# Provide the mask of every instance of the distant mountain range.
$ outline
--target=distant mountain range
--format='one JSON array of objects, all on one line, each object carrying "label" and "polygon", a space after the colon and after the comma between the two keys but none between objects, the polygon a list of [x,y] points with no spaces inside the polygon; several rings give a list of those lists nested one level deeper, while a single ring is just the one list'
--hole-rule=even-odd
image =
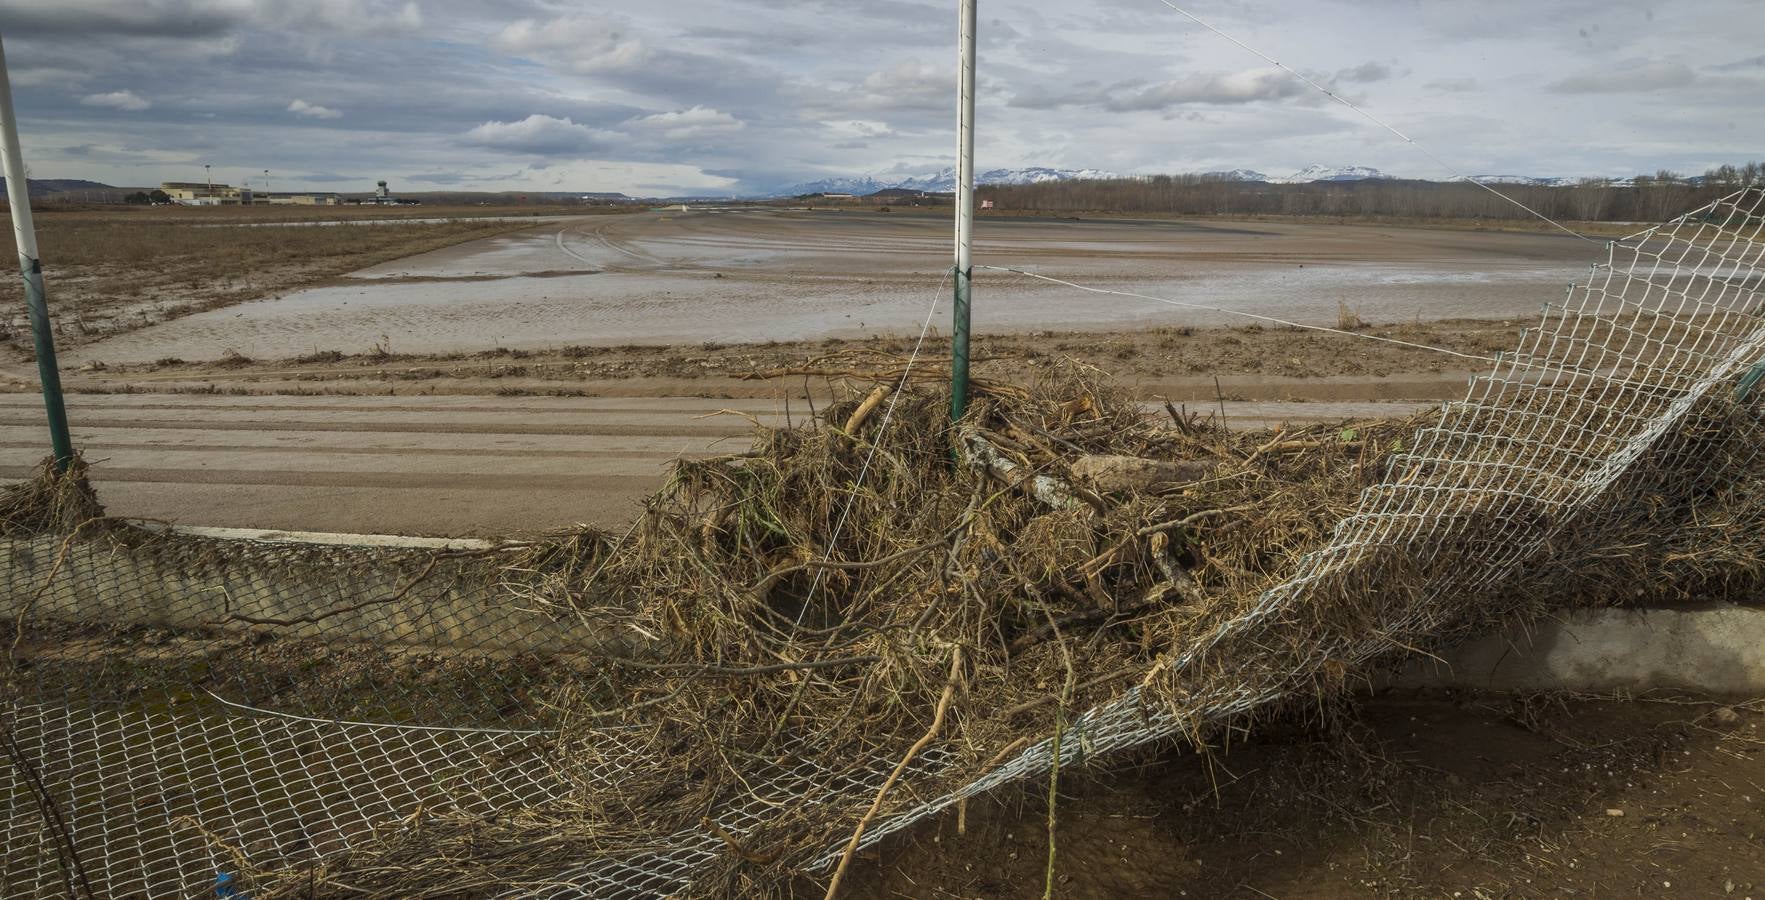
[{"label": "distant mountain range", "polygon": [[[869,195],[883,190],[898,189],[931,192],[949,192],[955,189],[955,170],[948,168],[936,173],[914,176],[874,176],[834,177],[791,185],[765,195],[769,197],[785,197],[822,193]],[[1273,176],[1251,169],[1207,172],[1202,175],[1223,180],[1277,184],[1300,184],[1324,182],[1349,182],[1398,179],[1375,168],[1362,166],[1327,166],[1313,164],[1287,176]],[[1062,169],[1043,167],[993,169],[976,175],[978,185],[1011,185],[1084,179],[1109,179],[1121,177],[1111,172],[1095,169]],[[1493,174],[1472,176],[1468,180],[1491,185],[1506,184],[1552,186],[1575,185],[1580,179],[1572,178]],[[1626,179],[1612,181],[1616,185],[1629,184]],[[1447,181],[1453,179],[1409,179]]]},{"label": "distant mountain range", "polygon": [[[790,185],[758,196],[766,198],[783,198],[812,194],[850,194],[862,196],[889,190],[934,193],[954,192],[957,172],[952,167],[928,174],[895,176],[837,176]],[[1313,164],[1287,176],[1273,176],[1251,169],[1206,172],[1201,175],[1229,181],[1293,184],[1400,180],[1375,168],[1362,166],[1329,166]],[[1116,179],[1124,176],[1102,169],[1067,169],[1036,166],[992,169],[976,174],[978,185],[1016,185],[1077,180]],[[34,197],[80,192],[126,192],[135,190],[82,179],[29,179],[30,194]],[[1574,186],[1582,179],[1505,174],[1471,175],[1469,180],[1488,185]],[[507,191],[500,194],[542,197],[555,200],[578,200],[620,201],[632,199],[623,194],[610,192]],[[1608,179],[1606,183],[1616,187],[1632,186],[1633,179]],[[465,192],[423,191],[420,195],[454,195],[465,196]],[[1689,176],[1684,181],[1695,184],[1702,180],[1701,176]],[[1454,179],[1404,179],[1442,182]],[[4,190],[4,179],[0,177],[0,191]]]},{"label": "distant mountain range", "polygon": [[1393,177],[1386,174],[1375,168],[1359,166],[1328,166],[1313,164],[1285,178],[1263,180],[1278,183],[1297,184],[1319,182],[1340,182],[1389,179]]},{"label": "distant mountain range", "polygon": [[[1348,182],[1372,180],[1395,180],[1397,176],[1388,175],[1375,168],[1358,166],[1333,166],[1311,165],[1289,176],[1270,176],[1254,170],[1238,169],[1204,174],[1225,180],[1269,183],[1274,184],[1298,184],[1324,182]],[[1466,180],[1489,185],[1506,184],[1552,186],[1572,186],[1580,180],[1573,178],[1514,175],[1474,175]],[[1454,179],[1409,179],[1414,180],[1449,181]]]},{"label": "distant mountain range", "polygon": [[[955,191],[957,170],[950,167],[935,173],[916,176],[878,176],[835,177],[787,186],[768,195],[774,197],[787,197],[820,193],[847,193],[857,195],[868,195],[882,190],[895,189],[933,193]],[[1042,167],[995,169],[975,174],[978,185],[1013,185],[1084,179],[1107,179],[1120,177],[1116,173],[1094,169],[1073,170]]]},{"label": "distant mountain range", "polygon": [[[114,191],[119,189],[109,185],[93,181],[78,179],[28,179],[28,192],[33,198],[72,191]],[[0,176],[0,195],[5,192],[5,179]]]}]

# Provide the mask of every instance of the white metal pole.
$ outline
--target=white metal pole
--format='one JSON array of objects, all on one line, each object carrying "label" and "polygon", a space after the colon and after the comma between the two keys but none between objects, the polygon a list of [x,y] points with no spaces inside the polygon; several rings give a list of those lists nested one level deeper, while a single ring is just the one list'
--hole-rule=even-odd
[{"label": "white metal pole", "polygon": [[958,129],[958,155],[956,197],[953,346],[952,351],[952,418],[960,418],[967,406],[969,383],[969,355],[973,217],[974,213],[974,143],[977,0],[959,0],[960,6]]},{"label": "white metal pole", "polygon": [[23,159],[3,45],[0,45],[0,153],[3,157],[8,199],[25,291],[28,318],[32,329],[40,379],[50,431],[52,450],[58,468],[65,469],[72,459],[73,453],[66,417],[52,330],[46,306],[46,296],[30,203],[27,173]]}]

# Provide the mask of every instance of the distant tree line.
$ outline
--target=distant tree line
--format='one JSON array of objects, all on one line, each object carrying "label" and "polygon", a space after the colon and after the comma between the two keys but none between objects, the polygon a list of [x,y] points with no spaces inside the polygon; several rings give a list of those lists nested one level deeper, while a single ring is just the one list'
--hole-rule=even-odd
[{"label": "distant tree line", "polygon": [[[1099,212],[1135,212],[1189,215],[1271,215],[1512,220],[1530,218],[1529,214],[1476,184],[1388,179],[1292,184],[1235,181],[1208,175],[1157,175],[1126,178],[1064,181],[980,188],[978,195],[1002,211]],[[1741,166],[1724,165],[1692,178],[1665,170],[1620,182],[1607,179],[1583,179],[1572,185],[1493,184],[1488,187],[1556,220],[1656,222],[1705,204],[1746,185],[1765,183],[1765,163],[1751,162]]]}]

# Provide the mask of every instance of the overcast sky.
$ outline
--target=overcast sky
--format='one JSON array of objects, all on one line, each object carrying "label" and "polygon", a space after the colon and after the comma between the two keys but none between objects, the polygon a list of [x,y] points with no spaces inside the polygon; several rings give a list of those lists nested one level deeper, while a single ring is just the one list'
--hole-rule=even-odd
[{"label": "overcast sky", "polygon": [[[32,174],[132,186],[203,178],[202,164],[233,184],[270,170],[274,189],[366,190],[383,177],[399,189],[623,191],[630,194],[745,193],[831,175],[927,173],[952,164],[955,3],[908,0],[137,0],[0,0],[0,20]],[[1765,0],[1685,0],[1676,4],[1569,0],[1196,0],[1192,11],[1369,108],[1466,174],[1626,175],[1665,167],[1688,172],[1765,155]],[[978,166],[1098,168],[1126,174],[1250,168],[1281,176],[1311,164],[1373,166],[1398,175],[1445,178],[1450,174],[1423,154],[1153,0],[981,0]]]}]

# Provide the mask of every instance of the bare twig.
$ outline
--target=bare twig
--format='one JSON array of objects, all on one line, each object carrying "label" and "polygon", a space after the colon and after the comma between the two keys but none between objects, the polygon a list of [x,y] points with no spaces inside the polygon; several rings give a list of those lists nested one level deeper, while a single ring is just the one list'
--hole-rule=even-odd
[{"label": "bare twig", "polygon": [[432,556],[422,571],[392,595],[368,600],[362,602],[309,615],[286,619],[255,617],[229,611],[228,615],[214,623],[241,622],[248,624],[286,627],[304,624],[315,624],[326,619],[358,611],[373,606],[397,602],[402,599],[418,584],[428,577],[434,568],[438,558]]},{"label": "bare twig", "polygon": [[871,805],[855,827],[853,833],[842,854],[832,879],[823,900],[835,900],[839,887],[867,827],[879,811],[885,798],[915,757],[932,741],[942,726],[959,681],[962,662],[961,646],[955,646],[953,650],[949,677],[934,711],[933,721],[926,732],[907,752],[878,791]]}]

